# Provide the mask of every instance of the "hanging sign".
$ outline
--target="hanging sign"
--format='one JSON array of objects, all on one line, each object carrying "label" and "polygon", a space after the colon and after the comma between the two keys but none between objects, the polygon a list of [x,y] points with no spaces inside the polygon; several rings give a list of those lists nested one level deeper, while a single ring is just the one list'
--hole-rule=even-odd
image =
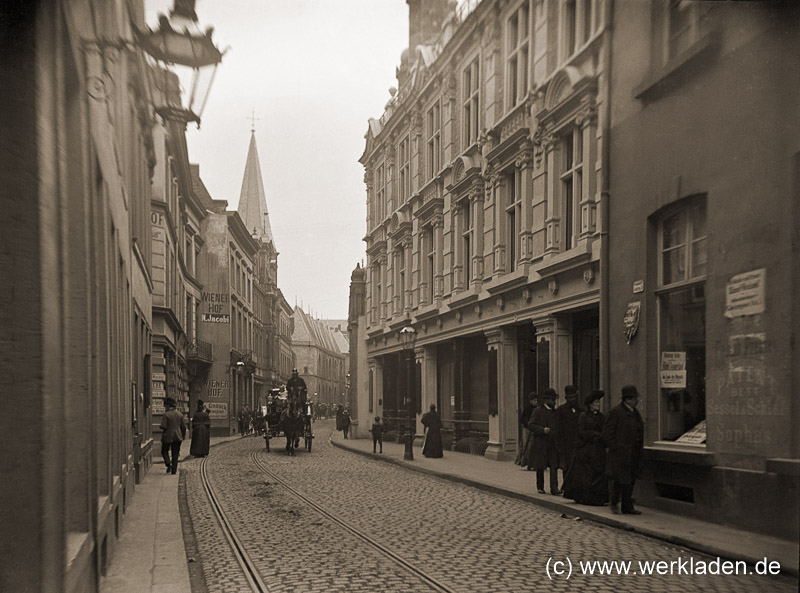
[{"label": "hanging sign", "polygon": [[632,339],[638,331],[641,305],[640,301],[629,302],[623,321],[627,343],[630,344]]}]

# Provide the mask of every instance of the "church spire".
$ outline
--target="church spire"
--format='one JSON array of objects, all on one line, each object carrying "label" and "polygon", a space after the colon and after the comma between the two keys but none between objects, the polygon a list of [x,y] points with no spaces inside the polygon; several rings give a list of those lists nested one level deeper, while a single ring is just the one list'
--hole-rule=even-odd
[{"label": "church spire", "polygon": [[269,220],[265,192],[257,152],[254,130],[251,130],[251,137],[237,211],[248,230],[253,229],[253,234],[259,239],[263,238],[275,245]]}]

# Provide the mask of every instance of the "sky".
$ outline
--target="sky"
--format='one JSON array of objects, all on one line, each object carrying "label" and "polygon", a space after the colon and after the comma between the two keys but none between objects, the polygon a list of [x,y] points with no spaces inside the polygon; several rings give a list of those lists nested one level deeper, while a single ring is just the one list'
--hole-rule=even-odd
[{"label": "sky", "polygon": [[[186,126],[190,161],[200,165],[200,175],[213,198],[227,200],[229,211],[237,208],[251,133],[251,113],[255,112],[255,134],[273,236],[278,250],[278,285],[291,306],[298,304],[319,319],[347,319],[350,276],[357,263],[365,261],[366,192],[363,167],[358,161],[364,149],[368,118],[379,118],[390,96],[388,88],[398,85],[394,74],[402,51],[408,44],[408,8],[405,0],[197,0],[196,9],[201,30],[213,25],[213,38],[220,49],[229,48],[216,74],[198,131],[193,123]],[[168,12],[172,0],[145,0],[150,26],[155,26],[158,12]]]}]

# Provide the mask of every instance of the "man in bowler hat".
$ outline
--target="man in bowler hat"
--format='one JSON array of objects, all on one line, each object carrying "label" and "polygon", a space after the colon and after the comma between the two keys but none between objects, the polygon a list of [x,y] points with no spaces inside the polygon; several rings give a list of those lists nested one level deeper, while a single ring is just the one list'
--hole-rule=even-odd
[{"label": "man in bowler hat", "polygon": [[[167,397],[164,402],[166,410],[160,422],[162,449],[162,457],[165,463],[168,473],[176,474],[182,441],[185,437],[186,430],[186,426],[183,414],[176,409],[177,402],[172,398]],[[172,458],[170,461],[170,452]]]},{"label": "man in bowler hat", "polygon": [[536,470],[537,490],[540,494],[544,494],[544,469],[549,467],[550,494],[559,495],[558,480],[558,454],[556,442],[557,436],[557,418],[554,407],[558,395],[553,388],[546,388],[540,396],[540,400],[544,403],[533,411],[529,425],[533,437],[533,441],[531,457],[528,461],[530,467]]},{"label": "man in bowler hat", "polygon": [[603,438],[608,448],[606,463],[607,474],[611,481],[611,494],[610,501],[612,514],[620,514],[619,502],[621,496],[621,513],[626,514],[642,514],[633,508],[632,492],[636,480],[639,476],[643,449],[643,420],[637,409],[639,395],[635,386],[629,385],[622,388],[622,402],[610,411],[603,426]]}]

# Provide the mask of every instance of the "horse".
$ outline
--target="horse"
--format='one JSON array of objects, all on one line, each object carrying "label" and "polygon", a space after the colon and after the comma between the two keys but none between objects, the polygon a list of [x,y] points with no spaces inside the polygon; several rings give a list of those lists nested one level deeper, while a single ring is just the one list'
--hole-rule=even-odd
[{"label": "horse", "polygon": [[286,450],[288,455],[293,456],[295,448],[299,446],[300,435],[303,433],[304,421],[293,401],[287,410],[285,410],[281,418],[280,427],[286,438]]}]

